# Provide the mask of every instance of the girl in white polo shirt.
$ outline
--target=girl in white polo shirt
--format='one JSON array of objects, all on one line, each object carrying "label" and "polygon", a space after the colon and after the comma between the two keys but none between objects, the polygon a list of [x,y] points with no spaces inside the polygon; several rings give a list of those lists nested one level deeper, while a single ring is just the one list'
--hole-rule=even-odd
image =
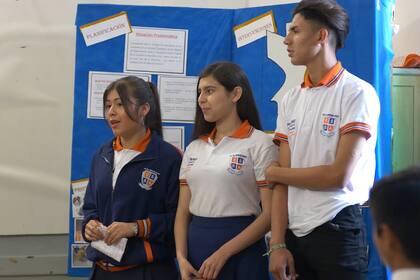
[{"label": "girl in white polo shirt", "polygon": [[258,114],[249,82],[245,74],[238,65],[228,62],[220,62],[208,66],[199,77],[197,89],[197,106],[193,140],[184,153],[180,174],[180,194],[175,224],[175,237],[177,254],[182,280],[197,278],[204,279],[269,279],[266,259],[263,255],[266,249],[263,238],[270,225],[271,189],[264,176],[265,168],[277,158],[277,149],[271,142],[271,137],[262,132]]}]

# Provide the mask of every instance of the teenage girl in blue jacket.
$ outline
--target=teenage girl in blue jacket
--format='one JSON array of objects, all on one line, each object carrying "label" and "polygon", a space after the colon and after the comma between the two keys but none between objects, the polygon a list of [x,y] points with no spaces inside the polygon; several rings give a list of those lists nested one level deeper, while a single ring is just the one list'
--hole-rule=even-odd
[{"label": "teenage girl in blue jacket", "polygon": [[[103,95],[104,117],[116,137],[102,146],[94,155],[83,208],[85,216],[82,231],[86,241],[102,240],[109,245],[118,243],[123,238],[129,238],[121,261],[117,261],[89,246],[87,250],[87,256],[94,264],[91,279],[138,279],[177,279],[177,271],[174,259],[173,225],[177,204],[179,188],[178,175],[182,156],[173,146],[162,140],[162,129],[159,103],[156,89],[153,84],[133,76],[129,76],[115,81],[108,86]],[[100,227],[106,227],[106,235],[101,234]]]}]

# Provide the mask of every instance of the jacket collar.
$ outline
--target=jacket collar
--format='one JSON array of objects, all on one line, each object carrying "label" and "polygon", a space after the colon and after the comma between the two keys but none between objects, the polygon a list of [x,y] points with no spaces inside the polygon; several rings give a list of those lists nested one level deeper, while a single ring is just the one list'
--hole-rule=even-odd
[{"label": "jacket collar", "polygon": [[[158,157],[159,157],[161,144],[163,141],[161,137],[154,132],[151,132],[150,139],[150,140],[145,150],[140,154],[133,159],[136,160],[145,160],[154,159]],[[113,164],[114,156],[114,141],[117,139],[113,139],[103,146],[103,148],[100,153],[101,156],[105,158],[108,163]]]},{"label": "jacket collar", "polygon": [[[150,143],[151,137],[151,133],[150,129],[147,129],[145,136],[141,139],[139,141],[133,148],[132,146],[132,150],[143,153],[147,148],[148,144]],[[115,138],[113,142],[113,149],[116,151],[120,151],[124,149],[124,148],[121,143],[121,136],[120,138],[119,136]]]}]

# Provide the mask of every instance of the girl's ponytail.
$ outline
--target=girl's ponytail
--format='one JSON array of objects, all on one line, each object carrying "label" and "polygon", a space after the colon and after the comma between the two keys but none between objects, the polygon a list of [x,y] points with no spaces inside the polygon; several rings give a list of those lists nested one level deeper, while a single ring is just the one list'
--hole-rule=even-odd
[{"label": "girl's ponytail", "polygon": [[150,106],[150,110],[145,119],[145,125],[153,131],[155,131],[158,135],[163,136],[162,129],[162,123],[160,105],[159,98],[156,86],[151,82],[146,82],[151,92],[151,99],[149,104]]}]

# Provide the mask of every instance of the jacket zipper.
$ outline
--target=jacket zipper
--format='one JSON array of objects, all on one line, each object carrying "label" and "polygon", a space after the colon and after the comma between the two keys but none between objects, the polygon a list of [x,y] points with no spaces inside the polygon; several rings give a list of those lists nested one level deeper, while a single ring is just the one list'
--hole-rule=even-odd
[{"label": "jacket zipper", "polygon": [[[136,162],[138,162],[148,160],[152,160],[155,158],[153,157],[147,157],[149,158],[134,159],[126,164],[120,171],[119,175],[121,175],[124,170],[127,166]],[[112,182],[111,183],[112,190],[111,195],[111,209],[112,219],[114,219],[113,214],[113,203],[115,187],[117,186],[112,186]],[[108,159],[108,158],[103,155],[101,155],[105,162],[111,166],[111,170],[112,170],[111,174],[112,176],[113,177],[114,169],[114,167]],[[112,178],[110,179],[113,180],[113,178]],[[117,179],[118,181],[118,178]],[[116,182],[117,184],[117,181]]]},{"label": "jacket zipper", "polygon": [[115,188],[112,185],[114,169],[114,167],[108,159],[107,157],[103,156],[102,157],[107,164],[111,167],[111,186],[112,190],[111,195],[111,216],[112,220],[114,219],[113,214],[113,206],[114,192]]}]

